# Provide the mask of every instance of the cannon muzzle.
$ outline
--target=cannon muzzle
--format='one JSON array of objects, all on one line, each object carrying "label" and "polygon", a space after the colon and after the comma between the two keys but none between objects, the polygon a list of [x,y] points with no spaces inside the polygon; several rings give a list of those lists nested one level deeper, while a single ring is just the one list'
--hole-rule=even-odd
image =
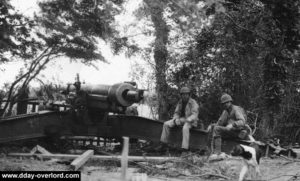
[{"label": "cannon muzzle", "polygon": [[70,91],[75,91],[76,95],[74,99],[72,104],[76,107],[82,106],[94,111],[96,110],[104,112],[113,112],[117,113],[124,112],[126,108],[130,106],[134,103],[140,102],[143,98],[144,90],[138,89],[131,83],[120,83],[112,85],[104,85],[100,84],[96,85],[81,85],[79,89],[75,87],[71,88],[70,86]]}]

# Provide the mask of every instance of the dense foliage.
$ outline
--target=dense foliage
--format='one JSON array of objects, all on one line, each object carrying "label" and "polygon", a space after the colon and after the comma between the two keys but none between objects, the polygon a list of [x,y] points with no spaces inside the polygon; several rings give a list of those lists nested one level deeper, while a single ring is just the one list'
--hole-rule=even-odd
[{"label": "dense foliage", "polygon": [[[195,36],[195,43],[190,46],[188,51],[183,58],[177,60],[185,63],[181,66],[177,67],[170,77],[170,81],[178,85],[190,81],[191,76],[195,77],[191,86],[195,86],[198,91],[199,100],[203,103],[201,114],[207,125],[213,120],[217,120],[220,110],[218,103],[219,98],[223,92],[227,92],[233,96],[236,104],[241,105],[253,114],[259,114],[260,125],[264,128],[264,136],[271,136],[275,134],[283,134],[287,137],[291,136],[290,134],[299,138],[300,124],[296,118],[299,114],[300,106],[299,102],[293,100],[299,100],[299,32],[299,1],[258,1],[249,0],[237,2],[233,1],[228,1],[222,5],[227,11],[214,11],[214,18],[212,23]],[[288,126],[290,133],[285,132]],[[285,124],[288,122],[292,124]]]},{"label": "dense foliage", "polygon": [[10,86],[5,96],[9,101],[5,104],[3,109],[10,115],[12,108],[16,102],[25,98],[27,93],[29,83],[37,77],[44,68],[52,61],[56,60],[60,57],[67,57],[74,61],[80,61],[87,65],[92,65],[96,61],[106,61],[102,55],[98,45],[99,40],[103,40],[112,43],[116,53],[121,51],[122,47],[127,46],[126,41],[119,42],[124,39],[119,37],[114,25],[114,16],[119,13],[120,7],[123,1],[101,1],[87,0],[77,1],[73,0],[69,1],[65,0],[61,1],[43,1],[38,4],[42,11],[33,18],[29,18],[21,14],[14,13],[13,9],[8,0],[1,2],[1,37],[0,41],[4,46],[0,47],[1,55],[1,62],[8,60],[7,56],[25,62],[25,68],[21,69],[16,79]]},{"label": "dense foliage", "polygon": [[31,29],[34,25],[32,21],[25,17],[21,14],[17,13],[7,0],[2,0],[0,3],[0,64],[9,61],[11,56],[18,56],[24,58],[32,58],[33,54],[36,53],[37,47],[37,43],[35,39],[31,37],[30,32],[31,34]]}]

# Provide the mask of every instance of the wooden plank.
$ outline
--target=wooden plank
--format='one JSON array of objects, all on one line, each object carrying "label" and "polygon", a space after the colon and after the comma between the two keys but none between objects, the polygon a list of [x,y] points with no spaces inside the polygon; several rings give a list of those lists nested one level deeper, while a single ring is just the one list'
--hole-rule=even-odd
[{"label": "wooden plank", "polygon": [[285,175],[280,176],[273,178],[267,180],[278,181],[288,181],[296,179],[300,177],[300,173],[299,170],[290,170],[292,171],[287,171]]},{"label": "wooden plank", "polygon": [[[50,158],[65,159],[74,159],[81,155],[71,154],[50,154],[52,155],[44,154],[39,154],[21,153],[9,153],[8,156],[27,157],[39,156],[40,157],[47,158],[52,159]],[[181,159],[178,157],[154,157],[136,156],[128,156],[128,160],[131,161],[163,161]],[[92,159],[107,160],[120,160],[121,158],[121,156],[115,155],[111,156],[105,155],[94,155],[90,158]]]},{"label": "wooden plank", "polygon": [[35,154],[37,150],[37,149],[36,145],[30,152],[30,154]]},{"label": "wooden plank", "polygon": [[74,160],[71,164],[71,166],[75,171],[79,169],[82,165],[86,163],[86,161],[94,155],[94,150],[88,150]]},{"label": "wooden plank", "polygon": [[299,148],[297,149],[293,148],[292,151],[296,153],[296,158],[300,159],[298,158],[300,158],[300,149]]},{"label": "wooden plank", "polygon": [[38,152],[40,152],[42,154],[53,154],[49,152],[49,151],[42,147],[38,145],[36,145],[30,152],[30,154],[34,154]]},{"label": "wooden plank", "polygon": [[37,150],[35,151],[38,151],[43,154],[53,154],[49,152],[49,151],[42,147],[38,145],[36,147]]},{"label": "wooden plank", "polygon": [[128,180],[128,170],[127,172],[128,166],[128,161],[129,145],[129,138],[127,137],[123,137],[123,147],[121,161],[121,180],[125,181]]}]

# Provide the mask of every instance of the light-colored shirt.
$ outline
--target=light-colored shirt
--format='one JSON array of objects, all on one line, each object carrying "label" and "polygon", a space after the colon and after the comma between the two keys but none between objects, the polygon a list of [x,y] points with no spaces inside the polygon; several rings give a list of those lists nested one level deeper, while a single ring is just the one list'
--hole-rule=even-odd
[{"label": "light-colored shirt", "polygon": [[[192,122],[196,122],[198,121],[199,107],[198,103],[193,99],[191,98],[190,97],[186,105],[185,109],[185,113],[184,117],[189,121]],[[175,110],[173,118],[178,118],[182,117],[181,114],[181,110],[183,105],[182,100],[180,100],[177,105]]]}]

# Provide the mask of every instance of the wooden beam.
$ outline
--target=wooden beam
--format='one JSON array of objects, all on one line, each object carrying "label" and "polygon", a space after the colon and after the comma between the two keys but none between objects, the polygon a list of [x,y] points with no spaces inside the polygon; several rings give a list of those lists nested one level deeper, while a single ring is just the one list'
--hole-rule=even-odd
[{"label": "wooden beam", "polygon": [[48,155],[53,154],[51,153],[47,150],[41,146],[40,145],[36,145],[31,151],[31,152],[29,153],[34,154],[38,152],[40,152],[42,154],[50,154]]},{"label": "wooden beam", "polygon": [[297,149],[293,148],[295,149],[291,149],[296,153],[296,158],[299,159],[300,159],[300,149],[299,148]]},{"label": "wooden beam", "polygon": [[128,161],[129,145],[129,138],[127,137],[123,137],[123,147],[121,161],[121,180],[125,181],[128,180],[128,170],[127,172],[128,166]]},{"label": "wooden beam", "polygon": [[37,150],[37,149],[36,145],[30,152],[30,154],[35,154]]},{"label": "wooden beam", "polygon": [[[65,159],[74,159],[81,155],[71,154],[50,154],[52,155],[45,154],[39,154],[21,153],[9,153],[8,156],[27,157],[39,156],[40,157],[47,158],[52,159],[50,158]],[[128,156],[128,160],[131,161],[166,161],[170,160],[179,159],[179,157],[154,157],[136,156]],[[92,159],[107,160],[120,160],[121,158],[121,156],[115,155],[111,156],[103,155],[94,155],[90,158]]]},{"label": "wooden beam", "polygon": [[43,154],[53,154],[49,152],[49,151],[42,147],[38,145],[36,146],[37,150],[38,151]]},{"label": "wooden beam", "polygon": [[71,164],[71,166],[75,171],[79,169],[80,167],[86,163],[86,161],[94,155],[94,150],[88,150],[74,160],[73,161]]}]

